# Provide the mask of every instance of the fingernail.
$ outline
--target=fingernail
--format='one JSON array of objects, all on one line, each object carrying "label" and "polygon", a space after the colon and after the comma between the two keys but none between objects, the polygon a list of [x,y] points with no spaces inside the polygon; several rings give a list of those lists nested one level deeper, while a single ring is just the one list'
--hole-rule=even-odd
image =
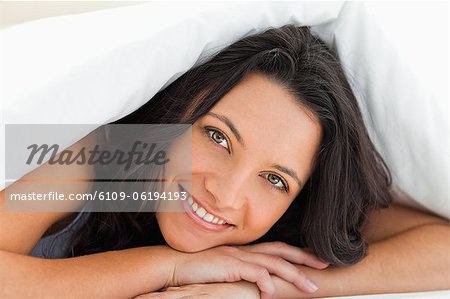
[{"label": "fingernail", "polygon": [[306,285],[308,289],[312,292],[316,292],[318,290],[318,286],[311,281],[312,280],[306,279]]}]

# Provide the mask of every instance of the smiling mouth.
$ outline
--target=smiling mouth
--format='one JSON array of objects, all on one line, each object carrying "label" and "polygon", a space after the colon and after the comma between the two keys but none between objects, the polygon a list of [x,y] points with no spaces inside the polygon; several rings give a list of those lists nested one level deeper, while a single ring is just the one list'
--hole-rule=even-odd
[{"label": "smiling mouth", "polygon": [[186,192],[188,196],[187,200],[183,201],[184,206],[186,211],[190,217],[198,223],[208,228],[213,229],[222,229],[230,227],[235,225],[228,223],[223,219],[207,211],[207,209],[200,205],[190,193],[186,190],[178,183],[180,190]]}]

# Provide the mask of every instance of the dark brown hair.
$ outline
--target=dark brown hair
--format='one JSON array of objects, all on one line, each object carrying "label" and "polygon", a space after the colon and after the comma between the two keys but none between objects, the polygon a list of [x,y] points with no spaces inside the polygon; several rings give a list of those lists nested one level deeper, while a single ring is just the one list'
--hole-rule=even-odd
[{"label": "dark brown hair", "polygon": [[[290,91],[300,103],[318,116],[322,129],[322,138],[312,174],[302,190],[287,211],[265,236],[256,241],[282,241],[298,246],[309,247],[322,259],[334,265],[351,265],[362,259],[367,252],[367,244],[360,233],[370,210],[388,206],[391,201],[391,179],[390,172],[369,138],[354,94],[336,54],[311,32],[309,28],[288,25],[280,28],[272,28],[261,33],[246,37],[226,47],[207,61],[191,69],[137,110],[115,123],[193,123],[208,111],[247,74],[254,72],[262,73]],[[153,215],[148,213],[91,213],[88,220],[72,239],[73,255],[79,255],[138,246],[165,244]]]}]

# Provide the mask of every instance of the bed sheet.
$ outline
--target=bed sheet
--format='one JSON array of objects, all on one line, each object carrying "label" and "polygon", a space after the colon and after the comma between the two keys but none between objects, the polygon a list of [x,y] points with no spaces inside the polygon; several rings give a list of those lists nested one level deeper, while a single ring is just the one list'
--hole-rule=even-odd
[{"label": "bed sheet", "polygon": [[411,298],[418,299],[446,299],[450,298],[450,290],[443,290],[441,291],[420,292],[404,293],[395,293],[385,294],[367,295],[353,296],[331,297],[326,297],[328,298],[351,299],[407,299]]}]

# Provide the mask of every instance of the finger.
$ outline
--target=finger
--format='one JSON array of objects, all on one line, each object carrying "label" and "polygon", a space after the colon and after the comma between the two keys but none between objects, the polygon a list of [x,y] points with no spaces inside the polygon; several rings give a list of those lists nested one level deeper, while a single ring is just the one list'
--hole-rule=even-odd
[{"label": "finger", "polygon": [[162,299],[164,298],[162,293],[157,292],[154,292],[150,293],[142,294],[132,298],[133,299],[150,299],[148,298],[155,299]]},{"label": "finger", "polygon": [[230,282],[244,280],[255,283],[258,287],[261,293],[261,299],[271,299],[274,294],[275,288],[272,280],[267,269],[263,267],[250,263],[237,259],[236,260],[236,264],[234,268],[238,277],[231,277]]},{"label": "finger", "polygon": [[183,288],[179,286],[169,286],[171,287],[167,287],[160,290],[160,292],[173,291],[177,291]]},{"label": "finger", "polygon": [[178,299],[186,296],[186,292],[180,291],[163,291],[165,292],[154,293],[147,294],[152,296],[147,297],[141,297],[143,298],[138,297],[138,299],[150,299],[148,298],[155,299]]},{"label": "finger", "polygon": [[238,248],[242,249],[249,252],[266,254],[279,256],[288,261],[294,263],[299,264],[306,265],[313,268],[319,269],[323,269],[329,266],[329,264],[319,259],[317,256],[298,247],[294,246],[281,242],[266,242],[253,245],[249,245],[239,246]]},{"label": "finger", "polygon": [[282,242],[268,242],[252,245],[241,246],[240,248],[250,252],[261,253],[279,256],[293,263],[299,264],[303,264],[311,267],[321,269],[325,268],[330,264],[321,260],[311,252],[305,250]]},{"label": "finger", "polygon": [[166,288],[161,290],[162,291],[143,294],[133,298],[134,299],[179,299],[180,297],[188,295],[188,290],[185,289],[180,287],[170,287]]},{"label": "finger", "polygon": [[243,251],[239,258],[247,262],[253,263],[263,267],[267,269],[269,273],[276,275],[284,280],[293,284],[298,288],[303,291],[310,293],[317,291],[318,287],[307,278],[305,274],[294,265],[282,258],[276,255],[270,255],[258,253],[251,253]]}]

